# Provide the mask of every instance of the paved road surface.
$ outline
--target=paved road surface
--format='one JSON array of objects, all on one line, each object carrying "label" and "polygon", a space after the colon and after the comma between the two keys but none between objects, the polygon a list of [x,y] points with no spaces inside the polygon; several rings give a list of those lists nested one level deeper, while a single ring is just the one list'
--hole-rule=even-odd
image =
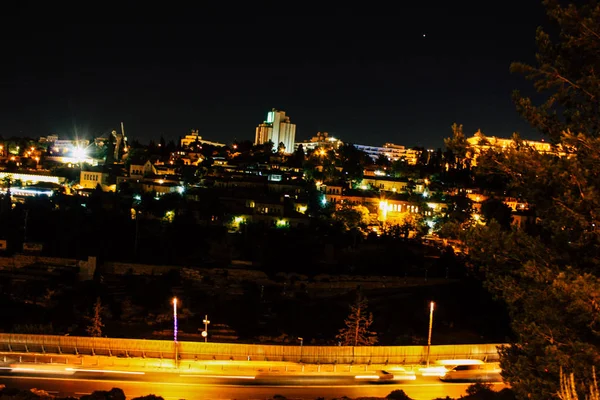
[{"label": "paved road surface", "polygon": [[[387,384],[374,384],[366,382],[360,384],[346,377],[305,377],[301,380],[285,376],[250,379],[235,377],[224,379],[220,377],[197,377],[189,376],[176,378],[172,374],[136,375],[127,376],[112,374],[78,374],[66,376],[46,375],[47,376],[32,375],[25,376],[12,374],[0,376],[0,384],[21,389],[37,388],[45,390],[57,395],[78,397],[96,390],[109,390],[115,386],[123,389],[128,399],[149,394],[160,395],[167,400],[224,399],[251,400],[268,399],[277,394],[283,395],[291,399],[315,399],[320,396],[328,399],[345,396],[352,398],[367,396],[384,397],[393,390],[402,389],[414,400],[429,400],[439,397],[458,398],[465,393],[468,383],[444,383],[434,378],[420,378],[415,381]],[[496,383],[495,389],[499,390],[505,386]]]}]

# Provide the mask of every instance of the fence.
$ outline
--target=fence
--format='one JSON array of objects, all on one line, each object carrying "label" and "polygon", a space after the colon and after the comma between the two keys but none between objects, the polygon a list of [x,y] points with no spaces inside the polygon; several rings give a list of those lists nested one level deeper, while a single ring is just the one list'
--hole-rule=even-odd
[{"label": "fence", "polygon": [[[367,346],[361,347],[339,346],[289,346],[191,342],[177,342],[162,340],[149,340],[102,338],[40,335],[10,334],[0,334],[0,352],[32,352],[54,354],[70,354],[101,355],[122,357],[165,358],[173,359],[177,356],[182,360],[235,360],[300,362],[318,364],[420,364],[426,360],[427,346]],[[430,360],[433,362],[440,359],[470,359],[495,360],[499,357],[497,348],[503,344],[470,344],[466,345],[431,345]]]}]

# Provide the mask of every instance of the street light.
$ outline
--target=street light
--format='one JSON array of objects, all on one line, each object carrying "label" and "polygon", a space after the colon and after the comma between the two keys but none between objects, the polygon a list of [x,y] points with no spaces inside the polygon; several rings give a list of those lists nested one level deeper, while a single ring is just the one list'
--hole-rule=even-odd
[{"label": "street light", "polygon": [[301,337],[296,338],[300,341],[301,352],[300,357],[300,361],[302,361],[303,355],[303,338]]},{"label": "street light", "polygon": [[427,367],[429,367],[430,363],[430,353],[431,339],[432,333],[433,315],[435,304],[432,300],[430,303],[429,329],[428,336],[427,354],[427,358],[426,363],[427,361]]},{"label": "street light", "polygon": [[178,332],[177,315],[177,306],[178,300],[175,296],[172,301],[173,305],[173,310],[174,328],[173,339],[174,337],[175,357],[175,363],[177,366],[178,359],[178,355],[177,336]]},{"label": "street light", "polygon": [[210,322],[207,315],[205,315],[205,319],[203,321],[205,328],[203,332],[202,333],[203,338],[204,336],[205,343],[207,342],[208,332],[208,324],[210,324]]}]

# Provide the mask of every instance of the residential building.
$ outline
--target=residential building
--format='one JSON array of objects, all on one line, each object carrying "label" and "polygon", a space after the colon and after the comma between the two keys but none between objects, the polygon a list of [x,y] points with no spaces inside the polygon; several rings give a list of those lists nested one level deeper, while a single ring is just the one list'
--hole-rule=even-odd
[{"label": "residential building", "polygon": [[106,170],[105,172],[103,167],[93,167],[89,168],[85,168],[80,171],[80,176],[79,189],[95,189],[99,184],[103,191],[116,191],[116,185],[109,185],[109,174]]},{"label": "residential building", "polygon": [[404,160],[411,165],[415,165],[418,158],[418,151],[410,149],[408,149],[404,146],[391,143],[385,143],[382,147],[354,144],[357,149],[367,153],[374,161],[382,155],[393,161]]},{"label": "residential building", "polygon": [[209,145],[217,147],[223,147],[226,145],[222,143],[205,140],[199,134],[198,130],[191,130],[191,133],[180,139],[180,146],[183,148],[189,148],[192,144],[197,143],[201,145]]},{"label": "residential building", "polygon": [[397,192],[399,193],[407,191],[408,186],[409,184],[408,180],[389,177],[370,176],[368,177],[364,177],[361,183],[360,188],[364,190],[368,189],[372,189],[382,191]]},{"label": "residential building", "polygon": [[40,183],[49,183],[61,185],[66,183],[67,178],[52,175],[39,173],[35,174],[24,173],[20,172],[12,173],[14,172],[0,172],[0,180],[3,180],[7,178],[13,181],[19,180],[25,185],[34,185]]},{"label": "residential building", "polygon": [[296,142],[294,146],[294,150],[298,149],[301,144],[304,151],[314,150],[320,148],[326,150],[338,149],[343,143],[342,141],[332,136],[329,136],[328,132],[317,132],[316,136],[312,137],[310,140],[301,142]]},{"label": "residential building", "polygon": [[270,140],[274,145],[274,151],[277,151],[279,144],[282,143],[284,147],[284,153],[292,153],[294,150],[296,129],[296,125],[291,123],[290,118],[284,113],[286,112],[273,109],[267,114],[267,120],[257,126],[255,136],[255,144],[257,145],[266,143]]},{"label": "residential building", "polygon": [[134,163],[130,164],[129,173],[131,178],[141,179],[147,176],[154,175],[159,175],[156,169],[150,160],[147,160],[144,164]]},{"label": "residential building", "polygon": [[[52,154],[61,155],[69,155],[77,152],[78,149],[86,149],[89,145],[89,140],[78,139],[72,140],[65,139],[59,140],[56,135],[56,140],[51,141],[47,140],[50,144],[48,149]],[[49,136],[47,139],[51,138]]]},{"label": "residential building", "polygon": [[[476,166],[478,155],[482,152],[491,149],[498,151],[505,151],[512,148],[515,148],[515,141],[511,138],[500,138],[492,136],[486,136],[481,131],[477,131],[473,136],[467,139],[467,141],[472,150],[470,157],[472,166]],[[540,153],[557,155],[562,156],[566,154],[560,147],[544,141],[522,140],[522,144]]]}]

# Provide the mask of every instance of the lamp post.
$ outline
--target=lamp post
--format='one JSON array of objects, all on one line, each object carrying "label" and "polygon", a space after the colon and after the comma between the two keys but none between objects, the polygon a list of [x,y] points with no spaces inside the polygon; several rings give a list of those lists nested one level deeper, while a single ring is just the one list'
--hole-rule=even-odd
[{"label": "lamp post", "polygon": [[173,305],[173,311],[174,329],[173,336],[174,340],[175,354],[175,363],[177,367],[178,359],[178,351],[177,336],[178,332],[177,313],[177,306],[178,300],[175,296],[172,301]]},{"label": "lamp post", "polygon": [[300,354],[300,362],[302,362],[303,356],[303,339],[302,337],[298,337],[298,339],[300,342],[301,351]]},{"label": "lamp post", "polygon": [[204,338],[205,343],[207,342],[208,332],[208,324],[210,324],[210,322],[207,315],[205,315],[205,319],[203,321],[205,328],[203,332],[202,331],[202,335]]},{"label": "lamp post", "polygon": [[430,303],[429,329],[428,336],[427,353],[427,357],[426,361],[427,363],[427,367],[429,367],[430,363],[430,353],[431,339],[432,333],[433,315],[435,304],[432,300]]}]

